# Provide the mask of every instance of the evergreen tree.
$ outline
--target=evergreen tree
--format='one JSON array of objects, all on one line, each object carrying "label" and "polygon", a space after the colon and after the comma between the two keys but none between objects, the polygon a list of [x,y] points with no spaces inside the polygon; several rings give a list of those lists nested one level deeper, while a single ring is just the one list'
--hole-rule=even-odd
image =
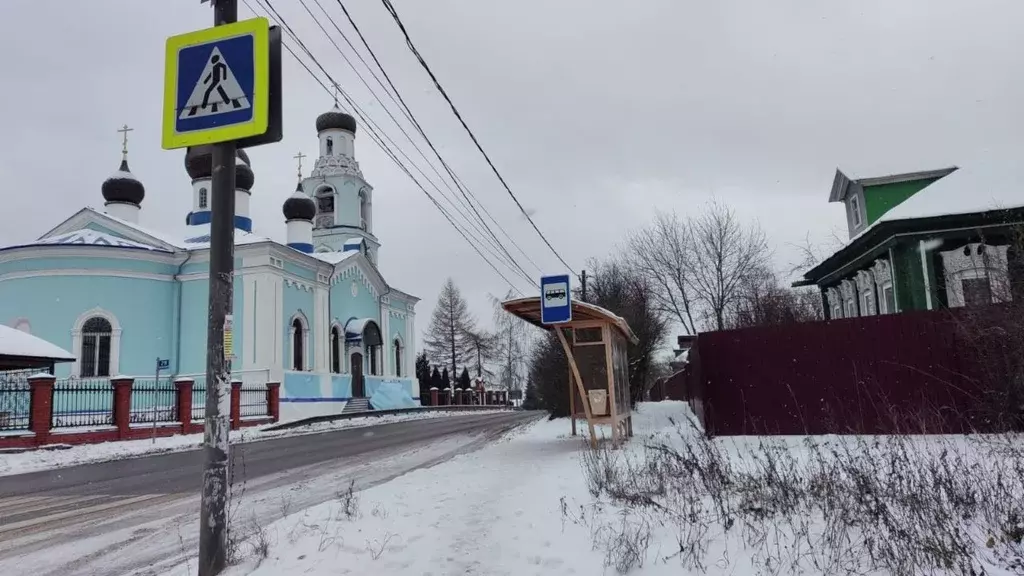
[{"label": "evergreen tree", "polygon": [[475,321],[470,313],[466,302],[452,279],[448,278],[443,287],[429,324],[424,343],[430,362],[450,368],[450,375],[458,375],[457,366],[467,365],[473,351],[473,335],[476,331]]},{"label": "evergreen tree", "polygon": [[419,386],[421,402],[425,398],[430,398],[429,390],[431,386],[431,373],[429,363],[424,352],[416,356],[415,369],[415,373]]},{"label": "evergreen tree", "polygon": [[465,389],[471,388],[471,381],[468,368],[464,368],[459,378],[459,387]]},{"label": "evergreen tree", "polygon": [[448,370],[446,366],[442,371],[441,380],[442,384],[441,389],[446,389],[451,387],[451,382]]},{"label": "evergreen tree", "polygon": [[525,410],[536,410],[541,408],[541,407],[537,392],[537,388],[532,379],[527,381],[522,407]]},{"label": "evergreen tree", "polygon": [[431,374],[430,381],[430,387],[437,388],[441,391],[444,387],[444,383],[439,369],[435,366]]}]

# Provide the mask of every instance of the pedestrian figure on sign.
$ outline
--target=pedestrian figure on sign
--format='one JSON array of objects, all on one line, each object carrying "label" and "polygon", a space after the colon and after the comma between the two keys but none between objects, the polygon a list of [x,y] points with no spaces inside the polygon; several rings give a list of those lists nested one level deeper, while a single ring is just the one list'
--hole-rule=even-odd
[{"label": "pedestrian figure on sign", "polygon": [[[203,81],[204,84],[209,83],[202,102],[201,107],[205,109],[209,103],[209,99],[213,91],[216,89],[221,98],[221,101],[226,103],[230,100],[221,83],[227,76],[227,66],[220,60],[220,55],[214,55],[211,60],[213,66],[210,74],[206,76]],[[218,102],[213,102],[213,112],[217,112]]]}]

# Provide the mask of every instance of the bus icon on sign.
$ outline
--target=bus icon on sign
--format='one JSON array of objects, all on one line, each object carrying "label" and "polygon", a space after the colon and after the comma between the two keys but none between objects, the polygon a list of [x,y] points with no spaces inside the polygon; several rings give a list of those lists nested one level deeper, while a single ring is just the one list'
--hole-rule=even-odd
[{"label": "bus icon on sign", "polygon": [[545,298],[549,301],[557,299],[560,300],[565,299],[566,293],[564,289],[561,290],[553,290],[546,293]]}]

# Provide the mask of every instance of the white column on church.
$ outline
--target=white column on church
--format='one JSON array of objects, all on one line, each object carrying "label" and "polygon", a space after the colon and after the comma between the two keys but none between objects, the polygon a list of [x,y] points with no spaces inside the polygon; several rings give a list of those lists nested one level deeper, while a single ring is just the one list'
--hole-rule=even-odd
[{"label": "white column on church", "polygon": [[415,316],[413,312],[409,311],[406,317],[406,351],[404,360],[406,365],[405,373],[410,377],[415,377],[415,357],[417,353],[414,327],[415,321]]},{"label": "white column on church", "polygon": [[390,312],[388,306],[382,303],[380,307],[382,338],[381,354],[383,356],[381,365],[383,376],[392,376],[394,373],[390,366],[394,362],[389,358],[393,355],[390,353],[392,344],[392,340],[390,332]]},{"label": "white column on church", "polygon": [[328,340],[330,328],[328,305],[327,307],[329,293],[325,287],[318,285],[314,289],[314,307],[312,323],[315,362],[314,371],[319,372],[327,372],[329,364],[328,359]]}]

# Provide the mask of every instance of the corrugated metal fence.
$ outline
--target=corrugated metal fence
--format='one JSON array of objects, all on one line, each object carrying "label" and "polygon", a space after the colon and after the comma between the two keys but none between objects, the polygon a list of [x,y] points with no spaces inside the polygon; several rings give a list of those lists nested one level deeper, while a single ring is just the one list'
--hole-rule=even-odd
[{"label": "corrugated metal fence", "polygon": [[671,398],[685,398],[710,435],[860,433],[889,433],[900,430],[918,432],[954,432],[991,428],[992,371],[979,356],[979,341],[964,329],[966,312],[939,311],[911,313],[716,332],[700,334],[689,356],[689,367],[665,383]]}]

